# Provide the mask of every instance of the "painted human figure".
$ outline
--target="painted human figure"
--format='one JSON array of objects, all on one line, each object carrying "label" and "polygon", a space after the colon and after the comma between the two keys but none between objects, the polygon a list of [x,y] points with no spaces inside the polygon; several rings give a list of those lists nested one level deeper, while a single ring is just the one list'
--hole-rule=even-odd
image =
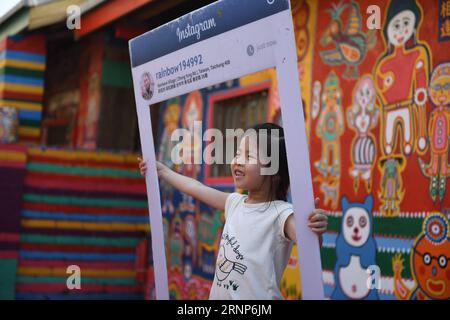
[{"label": "painted human figure", "polygon": [[328,76],[325,82],[322,98],[323,106],[316,128],[316,135],[322,139],[322,148],[321,159],[315,163],[316,168],[325,176],[329,174],[336,176],[340,176],[340,137],[344,131],[344,123],[342,111],[342,93],[337,75],[332,71]]},{"label": "painted human figure", "polygon": [[359,80],[355,86],[353,97],[353,103],[352,107],[348,109],[347,116],[349,127],[353,128],[357,134],[352,143],[352,159],[353,165],[350,169],[350,174],[354,180],[354,186],[356,192],[359,187],[360,176],[365,183],[367,192],[371,191],[371,173],[376,155],[376,144],[374,136],[369,132],[377,125],[379,112],[375,105],[375,98],[376,94],[372,77],[366,75]]},{"label": "painted human figure", "polygon": [[183,233],[184,246],[183,255],[183,272],[185,277],[185,281],[191,278],[193,268],[196,264],[196,251],[198,234],[197,233],[197,227],[194,215],[190,214],[184,218]]},{"label": "painted human figure", "polygon": [[[388,8],[384,32],[384,36],[387,48],[386,52],[378,61],[375,72],[377,92],[382,106],[383,115],[383,124],[381,142],[385,155],[390,155],[400,143],[396,138],[400,136],[402,153],[408,155],[415,150],[421,154],[426,148],[426,111],[425,106],[427,99],[427,93],[430,59],[427,45],[417,41],[417,31],[422,18],[421,10],[415,0],[391,0]],[[400,134],[396,135],[399,129]]]},{"label": "painted human figure", "polygon": [[171,269],[176,269],[180,270],[182,266],[183,240],[182,238],[181,223],[182,225],[180,218],[176,216],[172,223],[172,231],[170,237],[170,258],[171,258],[170,262]]},{"label": "painted human figure", "polygon": [[[188,95],[185,102],[182,117],[182,124],[183,128],[188,130],[189,134],[187,139],[183,138],[183,148],[182,152],[183,162],[181,168],[181,173],[186,176],[196,179],[200,171],[200,165],[202,153],[202,138],[201,134],[202,126],[201,128],[202,112],[202,99],[200,91],[194,91]],[[181,211],[187,211],[191,212],[195,211],[194,202],[193,198],[183,193],[182,196]]]},{"label": "painted human figure", "polygon": [[183,141],[187,143],[183,147],[183,168],[182,170],[183,174],[195,179],[197,177],[199,166],[194,163],[196,159],[200,159],[201,157],[202,148],[201,125],[194,123],[202,121],[202,100],[200,92],[196,91],[188,95],[185,103],[182,118],[182,126],[189,131],[190,138]]},{"label": "painted human figure", "polygon": [[404,268],[404,260],[401,253],[396,254],[392,260],[392,265],[394,273],[394,293],[398,299],[407,300],[428,300],[432,299],[441,300],[446,300],[450,299],[450,243],[449,222],[447,216],[439,212],[435,212],[428,215],[423,224],[423,230],[415,240],[410,255],[410,259],[411,271],[414,283],[412,288],[406,284],[402,277],[402,272]]},{"label": "painted human figure", "polygon": [[159,161],[172,168],[173,164],[171,154],[176,142],[171,141],[171,136],[174,130],[178,128],[178,123],[180,116],[181,112],[178,97],[169,101],[168,105],[165,110],[163,118],[164,124],[163,132],[159,149],[158,158]]},{"label": "painted human figure", "polygon": [[380,160],[380,168],[382,173],[381,188],[381,192],[379,193],[379,197],[382,203],[380,210],[383,215],[389,216],[393,216],[399,214],[399,204],[402,200],[404,195],[403,185],[401,175],[401,173],[404,168],[404,158],[401,156],[394,157],[386,158]]},{"label": "painted human figure", "polygon": [[430,80],[429,95],[434,107],[430,114],[428,129],[428,136],[430,147],[430,162],[426,164],[419,158],[420,166],[423,174],[430,179],[429,194],[434,202],[437,196],[441,202],[444,198],[447,178],[450,177],[450,165],[448,159],[450,144],[450,63],[446,62],[439,65],[435,68]]}]

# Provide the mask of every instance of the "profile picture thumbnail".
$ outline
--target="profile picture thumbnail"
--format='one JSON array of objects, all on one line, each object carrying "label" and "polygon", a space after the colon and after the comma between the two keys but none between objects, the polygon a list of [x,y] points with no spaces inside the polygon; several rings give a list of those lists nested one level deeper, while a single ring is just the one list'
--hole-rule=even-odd
[{"label": "profile picture thumbnail", "polygon": [[149,100],[151,99],[153,95],[154,85],[154,81],[152,77],[149,72],[144,72],[141,77],[141,83],[140,81],[141,88],[141,92],[142,96],[145,100]]}]

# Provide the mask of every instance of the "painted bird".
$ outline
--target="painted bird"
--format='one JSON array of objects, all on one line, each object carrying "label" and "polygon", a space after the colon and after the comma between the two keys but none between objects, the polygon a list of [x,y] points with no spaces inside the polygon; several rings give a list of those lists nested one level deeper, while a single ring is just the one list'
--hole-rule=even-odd
[{"label": "painted bird", "polygon": [[[358,65],[363,61],[368,50],[374,47],[376,43],[376,30],[369,30],[366,34],[361,31],[362,22],[359,4],[353,0],[348,4],[344,4],[342,0],[338,5],[333,3],[331,9],[327,10],[333,19],[326,28],[320,41],[323,46],[333,43],[336,48],[329,50],[321,51],[320,55],[323,61],[328,64],[335,65],[345,64],[346,68],[342,76],[347,79],[355,79],[359,77]],[[345,31],[340,16],[348,6],[350,10],[346,28]]]},{"label": "painted bird", "polygon": [[232,261],[227,258],[225,254],[225,250],[223,245],[222,245],[219,250],[218,254],[216,275],[219,281],[222,281],[226,279],[233,270],[243,275],[247,268],[247,267],[241,263]]}]

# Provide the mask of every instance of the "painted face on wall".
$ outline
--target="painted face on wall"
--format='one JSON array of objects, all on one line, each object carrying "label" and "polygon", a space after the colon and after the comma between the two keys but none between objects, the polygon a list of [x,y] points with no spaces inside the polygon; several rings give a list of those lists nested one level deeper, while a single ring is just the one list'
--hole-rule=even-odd
[{"label": "painted face on wall", "polygon": [[185,230],[186,234],[190,240],[191,241],[195,241],[196,237],[196,233],[194,221],[190,220],[192,219],[187,219],[185,225]]},{"label": "painted face on wall", "polygon": [[360,106],[364,109],[370,108],[373,104],[375,96],[375,89],[372,80],[368,79],[364,79],[360,84],[357,91],[356,92],[356,98],[359,106]]},{"label": "painted face on wall", "polygon": [[171,127],[176,126],[180,115],[180,108],[178,104],[176,103],[171,103],[167,108],[164,115],[164,122],[166,127]]},{"label": "painted face on wall", "polygon": [[411,37],[415,33],[414,25],[415,27],[416,18],[414,14],[411,10],[404,10],[399,13],[392,18],[389,22],[387,31],[389,43],[393,44],[395,46],[400,46],[405,44]]},{"label": "painted face on wall", "polygon": [[323,97],[322,97],[326,107],[331,108],[335,106],[337,104],[339,104],[339,100],[340,96],[339,92],[336,87],[329,87],[324,90]]},{"label": "painted face on wall", "polygon": [[184,271],[183,269],[184,273],[185,279],[190,279],[192,275],[192,266],[188,263],[187,262],[184,266]]},{"label": "painted face on wall", "polygon": [[367,211],[362,208],[358,207],[353,207],[346,211],[343,231],[344,237],[347,243],[354,247],[360,247],[365,244],[370,234],[370,224],[369,215]]},{"label": "painted face on wall", "polygon": [[352,113],[354,114],[355,124],[359,132],[366,133],[370,127],[372,113],[374,110],[374,100],[376,95],[374,86],[373,82],[370,78],[366,78],[361,80],[359,84],[355,93],[355,103],[352,109]]},{"label": "painted face on wall", "polygon": [[186,113],[187,125],[189,126],[193,124],[193,122],[199,119],[199,113],[197,104],[195,100],[193,99],[189,105],[188,108],[187,115]]},{"label": "painted face on wall", "polygon": [[448,222],[445,216],[440,214],[431,216],[425,221],[424,228],[425,235],[418,240],[415,246],[411,263],[412,263],[418,286],[432,299],[450,299],[450,267],[449,263],[450,257],[450,238],[448,238]]},{"label": "painted face on wall", "polygon": [[436,106],[446,106],[450,104],[450,75],[446,75],[437,78],[433,80],[429,87],[429,94],[432,101]]}]

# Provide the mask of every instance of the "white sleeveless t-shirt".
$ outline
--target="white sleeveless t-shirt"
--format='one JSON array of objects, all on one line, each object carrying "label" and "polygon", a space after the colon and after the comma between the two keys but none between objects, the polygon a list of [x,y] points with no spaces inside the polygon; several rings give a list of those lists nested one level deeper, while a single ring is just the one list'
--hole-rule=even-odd
[{"label": "white sleeveless t-shirt", "polygon": [[242,300],[247,299],[264,300],[283,299],[280,289],[280,282],[286,266],[290,258],[293,242],[287,239],[284,233],[284,226],[287,219],[293,212],[292,204],[279,200],[265,203],[251,204],[246,203],[247,196],[237,193],[233,193],[228,196],[225,206],[225,224],[220,242],[216,266],[215,274],[210,293],[210,299],[219,300],[237,299]]}]

